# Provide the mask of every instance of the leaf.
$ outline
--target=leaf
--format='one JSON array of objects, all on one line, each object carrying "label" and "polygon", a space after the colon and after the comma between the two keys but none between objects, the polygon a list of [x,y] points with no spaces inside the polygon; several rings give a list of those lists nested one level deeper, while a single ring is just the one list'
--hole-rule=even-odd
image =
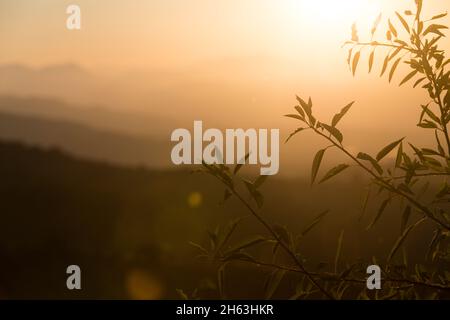
[{"label": "leaf", "polygon": [[320,167],[321,162],[325,153],[326,149],[322,149],[317,152],[313,161],[311,175],[311,184],[313,184],[315,180]]},{"label": "leaf", "polygon": [[420,83],[426,79],[426,77],[425,77],[418,79],[413,86],[413,88],[416,88]]},{"label": "leaf", "polygon": [[444,17],[447,16],[447,12],[445,13],[443,13],[432,17],[431,20],[436,20]]},{"label": "leaf", "polygon": [[335,138],[336,138],[341,144],[343,140],[343,136],[341,132],[336,128],[323,123],[321,123],[321,126],[325,129]]},{"label": "leaf", "polygon": [[396,14],[398,18],[407,32],[410,33],[410,28],[408,24],[404,18],[397,12],[396,13]]},{"label": "leaf", "polygon": [[300,106],[295,106],[296,111],[297,111],[302,118],[306,117],[305,116],[305,114],[303,110]]},{"label": "leaf", "polygon": [[296,97],[300,104],[303,109],[308,117],[311,123],[314,125],[316,121],[312,114],[312,102],[310,97],[308,103],[306,103],[303,99],[298,96],[296,96]]},{"label": "leaf", "polygon": [[423,0],[415,0],[417,8],[416,16],[416,20],[418,21],[420,20],[420,16],[422,12],[423,4]]},{"label": "leaf", "polygon": [[284,116],[290,118],[291,118],[302,121],[305,119],[299,115],[295,114],[288,114]]},{"label": "leaf", "polygon": [[427,220],[427,218],[422,218],[422,219],[418,221],[405,230],[405,232],[399,237],[391,251],[387,260],[389,264],[395,254],[403,243],[407,237],[410,232],[419,225],[423,222]]},{"label": "leaf", "polygon": [[209,252],[204,248],[200,245],[196,243],[192,242],[189,242],[189,244],[197,249],[203,253],[207,255],[209,255]]},{"label": "leaf", "polygon": [[390,19],[388,20],[389,28],[391,32],[394,36],[396,39],[398,35],[397,31],[390,20]]},{"label": "leaf", "polygon": [[366,194],[362,203],[360,217],[359,215],[358,221],[361,221],[366,211],[369,200],[370,199],[371,191],[370,186],[367,190]]},{"label": "leaf", "polygon": [[385,147],[377,154],[376,159],[378,161],[382,160],[386,155],[387,155],[401,143],[404,139],[403,137],[402,139],[401,139],[390,144]]},{"label": "leaf", "polygon": [[407,205],[404,211],[403,210],[401,225],[401,234],[403,234],[409,219],[411,214],[411,206]]},{"label": "leaf", "polygon": [[438,146],[439,153],[443,156],[445,156],[445,152],[443,148],[438,135],[438,131],[436,129],[435,132],[435,136]]},{"label": "leaf", "polygon": [[257,190],[253,183],[249,181],[244,179],[243,181],[253,199],[256,203],[259,209],[260,208],[262,207],[264,202],[264,198],[262,194]]},{"label": "leaf", "polygon": [[367,229],[371,229],[381,217],[386,208],[389,203],[391,199],[389,198],[385,200],[384,200],[379,209],[376,216],[372,222],[368,227]]},{"label": "leaf", "polygon": [[221,298],[225,298],[225,269],[226,263],[223,263],[219,268],[217,272],[217,277],[219,292]]},{"label": "leaf", "polygon": [[399,168],[401,166],[403,157],[403,143],[400,143],[397,153],[395,165],[395,167]]},{"label": "leaf", "polygon": [[413,78],[418,72],[418,70],[415,70],[413,71],[405,77],[399,85],[400,86],[401,86]]},{"label": "leaf", "polygon": [[231,191],[227,188],[228,189],[225,189],[223,198],[222,202],[224,203],[233,195]]},{"label": "leaf", "polygon": [[222,236],[220,237],[219,238],[217,249],[217,250],[221,250],[227,243],[230,238],[234,232],[239,223],[241,222],[242,218],[238,218],[233,220],[226,226]]},{"label": "leaf", "polygon": [[369,74],[372,70],[374,60],[375,52],[376,51],[372,51],[369,58],[369,72],[368,70]]},{"label": "leaf", "polygon": [[249,239],[245,240],[228,250],[227,249],[227,254],[231,254],[232,253],[237,252],[243,249],[248,248],[267,241],[267,239],[261,236],[256,236]]},{"label": "leaf", "polygon": [[286,143],[297,134],[302,131],[306,129],[304,128],[299,128],[297,129],[289,135],[285,142]]},{"label": "leaf", "polygon": [[356,102],[354,101],[345,106],[338,114],[336,114],[333,118],[332,123],[332,127],[335,127],[339,122],[345,115],[353,105]]},{"label": "leaf", "polygon": [[380,175],[383,174],[383,170],[376,160],[372,157],[369,155],[365,153],[360,152],[357,156],[357,158],[363,160],[371,162],[372,165],[377,171]]},{"label": "leaf", "polygon": [[334,264],[335,264],[335,272],[337,275],[338,269],[339,260],[340,258],[342,249],[344,233],[344,229],[343,231],[342,229],[340,235],[338,239],[337,250],[336,252]]},{"label": "leaf", "polygon": [[352,67],[353,76],[355,76],[355,75],[357,68],[361,53],[359,52],[357,52],[354,56],[353,60]]},{"label": "leaf", "polygon": [[389,62],[390,61],[389,56],[386,56],[386,57],[383,64],[382,70],[380,76],[381,77],[382,77],[387,69]]},{"label": "leaf", "polygon": [[337,166],[328,171],[327,173],[322,179],[319,183],[321,184],[322,183],[328,180],[337,175],[349,167],[349,165],[345,164],[341,164]]},{"label": "leaf", "polygon": [[267,175],[260,175],[255,181],[253,185],[254,185],[255,188],[257,188],[261,187],[263,183],[267,180],[269,176]]},{"label": "leaf", "polygon": [[239,161],[239,162],[243,162],[242,164],[237,164],[233,172],[234,175],[236,175],[240,170],[243,166],[244,165],[243,163],[245,163],[248,159],[250,155],[250,153],[247,153],[244,158],[243,161]]},{"label": "leaf", "polygon": [[382,13],[380,13],[375,21],[371,30],[372,39],[374,35],[375,34],[380,22],[381,22],[382,17]]},{"label": "leaf", "polygon": [[288,245],[292,244],[291,243],[291,237],[289,233],[285,227],[278,225],[273,225],[272,227],[274,231],[277,235],[279,240]]},{"label": "leaf", "polygon": [[286,272],[285,270],[278,270],[280,269],[273,271],[269,278],[265,292],[265,299],[268,300],[272,298],[275,292],[284,276]]},{"label": "leaf", "polygon": [[443,29],[448,29],[448,27],[443,25],[440,25],[432,24],[425,30],[423,34],[424,36],[428,34],[429,33],[434,33],[442,36],[443,34],[438,30]]},{"label": "leaf", "polygon": [[305,236],[310,231],[329,213],[329,210],[327,210],[321,213],[316,217],[314,219],[301,233],[301,236]]},{"label": "leaf", "polygon": [[223,262],[234,261],[238,260],[239,261],[243,261],[254,262],[255,264],[256,260],[253,257],[246,253],[240,252],[234,252],[222,259]]},{"label": "leaf", "polygon": [[401,58],[398,58],[394,63],[391,69],[389,76],[389,81],[390,83],[394,75],[395,71],[399,64],[401,60]]},{"label": "leaf", "polygon": [[441,124],[441,121],[438,116],[433,113],[431,109],[429,109],[428,105],[421,105],[423,112],[424,113],[428,115],[435,123],[440,124]]}]

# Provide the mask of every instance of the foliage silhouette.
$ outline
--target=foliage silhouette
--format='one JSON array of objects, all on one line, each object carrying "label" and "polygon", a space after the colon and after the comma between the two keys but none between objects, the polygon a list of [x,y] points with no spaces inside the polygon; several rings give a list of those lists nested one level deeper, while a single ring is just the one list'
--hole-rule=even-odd
[{"label": "foliage silhouette", "polygon": [[[450,61],[439,46],[447,26],[438,24],[439,19],[445,17],[446,13],[439,14],[427,20],[422,19],[423,0],[415,0],[415,11],[407,10],[402,14],[396,12],[395,18],[387,20],[386,40],[374,40],[382,20],[382,14],[377,18],[372,28],[370,41],[360,41],[356,24],[352,26],[351,40],[343,44],[349,48],[348,62],[351,73],[355,76],[365,51],[370,50],[368,61],[369,72],[373,72],[375,59],[381,53],[384,57],[380,76],[386,75],[390,83],[401,64],[407,65],[410,70],[402,80],[400,86],[414,80],[413,88],[420,87],[428,92],[431,101],[421,105],[418,127],[433,131],[436,144],[435,148],[424,148],[408,143],[413,153],[406,152],[405,138],[398,139],[384,147],[374,156],[361,152],[354,154],[344,145],[344,135],[337,126],[355,104],[350,103],[334,116],[329,124],[316,118],[311,97],[307,100],[297,96],[296,113],[285,116],[301,123],[285,142],[302,132],[311,131],[329,143],[327,148],[319,150],[314,158],[311,171],[311,183],[324,183],[342,173],[352,165],[364,171],[371,179],[369,191],[363,203],[363,212],[371,198],[370,190],[376,188],[378,193],[385,197],[368,229],[376,225],[388,207],[397,202],[403,205],[401,233],[384,261],[374,258],[372,262],[356,261],[341,269],[342,249],[344,238],[344,231],[339,236],[336,255],[329,271],[311,271],[304,266],[307,260],[299,251],[299,245],[310,230],[320,224],[327,212],[321,213],[297,236],[285,227],[269,222],[260,212],[265,200],[260,188],[267,178],[261,176],[252,182],[239,175],[240,165],[233,169],[223,165],[203,164],[203,171],[219,180],[226,187],[224,201],[236,197],[268,233],[265,237],[259,236],[252,241],[229,248],[229,239],[242,220],[236,220],[210,234],[210,244],[208,248],[195,244],[201,252],[201,257],[208,258],[218,265],[218,285],[221,298],[227,298],[224,288],[226,268],[233,262],[238,261],[274,269],[267,278],[265,297],[270,299],[286,273],[302,274],[291,299],[319,298],[336,299],[383,299],[448,298],[450,291],[450,273],[446,271],[449,261],[450,217],[447,204],[450,200],[450,187],[446,181],[450,173],[450,140],[448,129],[450,118],[450,72],[447,68]],[[434,229],[429,235],[430,242],[426,259],[433,264],[434,268],[408,264],[406,253],[401,260],[398,255],[407,238],[416,228],[425,223],[431,223]],[[366,287],[366,267],[371,264],[379,264],[383,274],[383,290],[369,291]],[[337,165],[320,175],[322,161],[329,149],[337,149],[347,157],[350,162]],[[258,258],[247,252],[252,246],[272,246],[271,256]],[[444,181],[439,190],[433,190],[430,180],[438,178]],[[396,157],[393,163],[386,158],[395,152]],[[278,251],[284,252],[285,260],[279,257]],[[190,298],[199,298],[196,293]],[[247,192],[251,200],[247,200]]]}]

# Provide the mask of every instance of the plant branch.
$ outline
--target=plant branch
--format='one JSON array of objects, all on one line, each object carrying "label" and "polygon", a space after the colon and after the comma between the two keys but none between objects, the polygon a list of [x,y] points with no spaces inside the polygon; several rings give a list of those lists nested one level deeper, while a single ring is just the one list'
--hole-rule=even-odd
[{"label": "plant branch", "polygon": [[275,231],[271,225],[266,221],[264,219],[234,188],[232,188],[219,177],[214,175],[217,179],[223,183],[229,190],[251,213],[257,220],[271,235],[284,250],[292,259],[302,273],[304,273],[313,284],[329,299],[334,300],[333,294],[331,294],[320,284],[317,281],[305,268],[296,255],[289,247],[280,237]]},{"label": "plant branch", "polygon": [[333,144],[344,153],[349,157],[376,180],[383,185],[389,190],[394,193],[401,196],[409,201],[413,205],[421,211],[430,219],[436,223],[440,226],[450,231],[450,226],[441,221],[437,218],[434,215],[428,208],[409,195],[392,185],[374,172],[366,166],[358,159],[354,156],[339,143],[335,141],[330,137],[321,132],[315,127],[311,127],[315,132],[326,139]]}]

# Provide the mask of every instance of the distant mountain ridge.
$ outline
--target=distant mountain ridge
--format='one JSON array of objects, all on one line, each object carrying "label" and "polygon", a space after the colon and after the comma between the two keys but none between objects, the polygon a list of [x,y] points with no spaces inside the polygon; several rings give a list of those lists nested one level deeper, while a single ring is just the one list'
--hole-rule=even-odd
[{"label": "distant mountain ridge", "polygon": [[150,136],[154,138],[165,138],[169,136],[170,132],[169,128],[174,125],[170,119],[166,119],[148,114],[142,114],[135,112],[129,112],[114,110],[99,106],[89,107],[70,104],[56,98],[39,96],[26,96],[0,95],[0,112],[30,116],[35,116],[52,119],[80,123],[98,129],[142,136]]},{"label": "distant mountain ridge", "polygon": [[9,114],[0,112],[0,139],[8,141],[17,141],[37,146],[58,148],[83,158],[103,161],[115,164],[128,165],[142,165],[159,168],[170,166],[170,145],[168,141],[123,134],[111,131],[95,129],[85,125],[67,121],[46,119],[42,117]]}]

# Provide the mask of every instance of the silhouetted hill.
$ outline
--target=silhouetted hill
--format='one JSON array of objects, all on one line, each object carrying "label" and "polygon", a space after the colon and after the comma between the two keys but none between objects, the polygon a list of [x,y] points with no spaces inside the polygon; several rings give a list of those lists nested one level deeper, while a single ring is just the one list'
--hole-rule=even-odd
[{"label": "silhouetted hill", "polygon": [[36,116],[47,119],[74,122],[88,126],[97,129],[112,131],[126,134],[130,134],[158,139],[170,137],[171,128],[176,127],[177,123],[171,120],[153,115],[142,113],[112,110],[104,107],[79,106],[66,103],[59,99],[40,96],[26,96],[0,95],[0,112],[11,114],[30,116]]},{"label": "silhouetted hill", "polygon": [[[208,243],[208,231],[237,217],[246,216],[230,242],[237,243],[249,234],[267,234],[236,199],[232,198],[224,205],[219,205],[225,188],[208,175],[192,174],[188,170],[157,171],[133,167],[128,168],[73,158],[56,149],[44,149],[13,143],[0,142],[0,297],[12,298],[176,298],[176,288],[183,288],[190,292],[200,285],[207,296],[218,297],[213,289],[216,277],[213,266],[195,258],[198,253],[188,242]],[[365,219],[358,221],[360,204],[356,199],[361,195],[363,180],[342,177],[312,190],[308,181],[278,179],[274,177],[268,180],[262,188],[266,201],[261,214],[272,223],[287,225],[296,233],[308,226],[319,212],[330,208],[330,215],[301,242],[301,253],[308,257],[308,265],[313,268],[321,261],[327,261],[335,255],[337,234],[345,227],[343,257],[369,259],[374,255],[387,252],[398,237],[401,217],[396,206],[389,207],[376,227],[367,232],[364,227],[371,221],[379,206],[379,201],[370,201]],[[265,268],[256,269],[242,266],[229,275],[230,285],[240,294],[233,298],[257,297],[262,291]],[[68,291],[65,286],[67,265],[76,264],[82,268],[83,291]],[[412,250],[408,259],[414,259],[414,255],[424,256],[428,245],[417,231],[407,240]],[[290,290],[288,278],[280,290]]]},{"label": "silhouetted hill", "polygon": [[88,126],[67,121],[55,120],[38,117],[0,113],[0,138],[5,140],[20,141],[30,144],[48,147],[48,146],[57,147],[67,151],[75,155],[85,158],[105,161],[118,164],[137,165],[141,164],[153,167],[167,167],[171,165],[170,158],[170,143],[165,141],[113,132],[105,130],[95,129]]}]

